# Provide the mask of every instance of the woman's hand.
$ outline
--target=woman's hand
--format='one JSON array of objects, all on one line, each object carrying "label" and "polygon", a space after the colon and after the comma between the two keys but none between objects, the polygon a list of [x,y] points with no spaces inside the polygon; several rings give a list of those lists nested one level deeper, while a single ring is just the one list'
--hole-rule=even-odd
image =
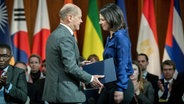
[{"label": "woman's hand", "polygon": [[139,95],[140,93],[140,83],[136,81],[137,82],[132,83],[134,84],[134,91],[136,95]]},{"label": "woman's hand", "polygon": [[91,61],[90,61],[84,60],[86,61],[82,61],[80,64],[80,66],[83,66],[91,63]]}]

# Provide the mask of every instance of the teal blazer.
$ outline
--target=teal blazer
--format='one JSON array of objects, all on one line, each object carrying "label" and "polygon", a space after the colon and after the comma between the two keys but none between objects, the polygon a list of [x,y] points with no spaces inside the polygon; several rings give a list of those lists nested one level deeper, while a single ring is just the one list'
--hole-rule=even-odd
[{"label": "teal blazer", "polygon": [[80,57],[78,47],[74,37],[72,35],[67,28],[60,24],[56,29],[49,37],[47,41],[46,50],[46,66],[47,70],[46,72],[46,76],[42,100],[55,103],[69,103],[84,102],[85,100],[85,96],[83,92],[83,89],[81,85],[81,82],[88,83],[90,82],[92,76],[84,71],[79,67],[80,62],[79,59]]}]

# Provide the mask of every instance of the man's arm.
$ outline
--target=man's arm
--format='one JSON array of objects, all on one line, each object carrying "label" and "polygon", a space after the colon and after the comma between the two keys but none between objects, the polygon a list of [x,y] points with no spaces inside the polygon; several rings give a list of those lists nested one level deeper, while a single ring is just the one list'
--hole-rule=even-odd
[{"label": "man's arm", "polygon": [[[17,83],[14,83],[13,81],[9,83],[11,85],[7,87],[5,87],[5,93],[6,93],[17,99],[21,100],[22,102],[26,102],[27,98],[27,84],[25,74],[26,73],[22,70],[21,72],[14,73],[13,72],[14,76],[16,76],[15,73],[16,75],[17,73],[17,77],[12,77],[15,78],[17,78],[17,82],[16,80]],[[17,69],[13,69],[14,71]],[[20,70],[22,69],[18,69],[16,70]],[[12,79],[14,80],[16,79]]]}]

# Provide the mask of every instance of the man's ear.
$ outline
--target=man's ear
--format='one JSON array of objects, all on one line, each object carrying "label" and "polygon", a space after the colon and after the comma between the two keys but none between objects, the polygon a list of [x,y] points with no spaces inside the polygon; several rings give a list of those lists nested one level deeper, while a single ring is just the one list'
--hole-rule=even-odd
[{"label": "man's ear", "polygon": [[69,22],[71,22],[73,17],[72,15],[68,15],[67,18]]}]

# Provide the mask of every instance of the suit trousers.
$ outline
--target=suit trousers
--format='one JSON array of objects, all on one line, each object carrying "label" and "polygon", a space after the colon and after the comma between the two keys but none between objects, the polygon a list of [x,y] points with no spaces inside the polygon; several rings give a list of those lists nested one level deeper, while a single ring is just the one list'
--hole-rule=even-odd
[{"label": "suit trousers", "polygon": [[[114,82],[110,82],[112,83],[108,83],[107,86],[106,84],[103,90],[98,99],[97,104],[115,104],[114,101],[114,92],[116,89],[116,83]],[[124,98],[121,104],[129,104],[129,101],[130,103],[134,95],[134,89],[132,81],[129,79],[128,83],[128,87],[124,92]]]}]

